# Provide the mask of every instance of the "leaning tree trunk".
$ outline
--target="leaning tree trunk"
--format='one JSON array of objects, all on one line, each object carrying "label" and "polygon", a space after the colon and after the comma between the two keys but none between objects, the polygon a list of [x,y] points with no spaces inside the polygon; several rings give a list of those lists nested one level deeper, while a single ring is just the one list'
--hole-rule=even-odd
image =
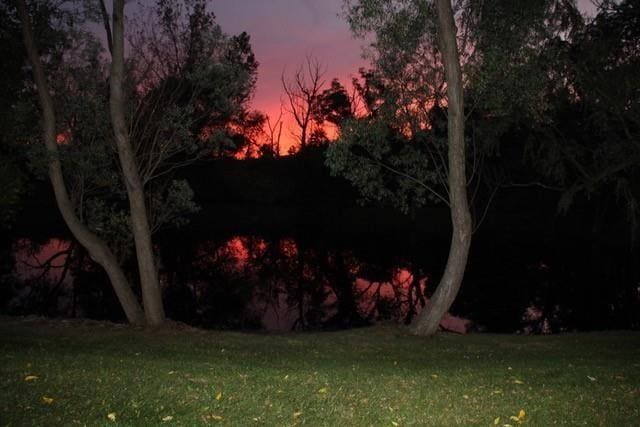
[{"label": "leaning tree trunk", "polygon": [[462,80],[456,38],[457,31],[450,0],[434,0],[437,12],[438,38],[446,75],[448,107],[448,157],[449,173],[448,180],[452,226],[452,236],[447,263],[441,280],[431,299],[412,325],[413,333],[421,335],[432,335],[437,331],[441,318],[448,311],[456,296],[462,283],[472,236],[472,224],[467,197],[465,163],[464,118]]},{"label": "leaning tree trunk", "polygon": [[112,41],[113,45],[111,74],[110,79],[110,111],[115,140],[129,200],[131,223],[134,238],[141,285],[144,309],[146,320],[149,325],[158,325],[164,322],[165,317],[162,299],[154,257],[143,186],[130,142],[128,130],[125,118],[124,81],[124,0],[113,0],[113,22]]},{"label": "leaning tree trunk", "polygon": [[43,69],[36,46],[25,0],[17,0],[17,8],[22,24],[24,42],[38,92],[40,105],[43,113],[43,138],[46,146],[48,158],[48,173],[53,189],[58,208],[65,222],[73,235],[88,252],[92,259],[102,266],[108,275],[114,290],[128,320],[132,324],[144,324],[144,315],[139,303],[114,255],[105,243],[96,235],[91,232],[77,217],[66,188],[56,140],[56,129],[54,108]]}]

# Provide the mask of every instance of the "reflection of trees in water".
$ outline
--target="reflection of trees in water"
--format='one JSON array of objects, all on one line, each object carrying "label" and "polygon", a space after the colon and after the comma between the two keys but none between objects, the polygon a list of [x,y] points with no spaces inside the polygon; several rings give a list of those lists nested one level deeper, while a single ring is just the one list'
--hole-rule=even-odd
[{"label": "reflection of trees in water", "polygon": [[2,277],[3,286],[2,305],[7,312],[14,314],[28,314],[118,320],[123,314],[104,274],[89,258],[85,250],[74,242],[58,238],[49,238],[43,241],[31,239],[17,239],[12,246],[14,261],[11,273]]},{"label": "reflection of trees in water", "polygon": [[[423,273],[413,274],[414,267],[409,262],[399,263],[390,257],[388,261],[378,259],[370,260],[353,248],[324,242],[250,236],[200,241],[178,238],[160,246],[160,272],[167,312],[170,318],[205,327],[244,329],[291,330],[338,329],[365,325],[384,319],[408,322],[424,304],[425,277]],[[13,312],[115,319],[123,316],[102,273],[96,268],[82,249],[66,241],[54,239],[41,243],[20,240],[14,249],[20,265],[24,265],[24,271],[10,292],[15,299],[18,295],[20,309]],[[133,277],[136,268],[133,262],[128,270]]]},{"label": "reflection of trees in water", "polygon": [[269,330],[304,330],[326,328],[335,329],[364,325],[383,319],[409,322],[424,304],[425,278],[412,273],[408,264],[401,268],[391,264],[386,266],[374,265],[355,255],[353,250],[325,245],[317,242],[309,243],[288,238],[268,239],[257,237],[235,237],[222,241],[209,241],[198,244],[190,255],[181,250],[170,263],[165,259],[168,310],[174,317],[209,326],[252,328],[261,326]]},{"label": "reflection of trees in water", "polygon": [[[311,239],[256,237],[209,238],[192,232],[179,235],[164,235],[158,243],[161,276],[167,311],[170,318],[205,327],[238,328],[264,328],[272,330],[339,329],[386,319],[408,323],[425,304],[425,289],[442,262],[437,248],[442,246],[430,241],[407,244],[392,240],[340,240],[340,236],[329,235]],[[467,278],[471,286],[464,287],[454,313],[468,316],[491,331],[513,332],[522,327],[522,313],[532,305],[551,315],[550,330],[602,327],[639,327],[639,303],[637,251],[628,251],[623,254],[603,249],[593,255],[587,244],[581,252],[573,246],[565,248],[555,257],[541,257],[544,247],[500,244],[501,251],[480,242],[479,247],[491,250],[476,250]],[[79,246],[69,247],[67,240],[47,238],[14,239],[7,244],[0,279],[0,309],[4,313],[123,320],[123,314],[106,277]],[[136,267],[133,259],[125,268],[131,278],[136,277]],[[431,265],[418,264],[415,259],[431,261]]]}]

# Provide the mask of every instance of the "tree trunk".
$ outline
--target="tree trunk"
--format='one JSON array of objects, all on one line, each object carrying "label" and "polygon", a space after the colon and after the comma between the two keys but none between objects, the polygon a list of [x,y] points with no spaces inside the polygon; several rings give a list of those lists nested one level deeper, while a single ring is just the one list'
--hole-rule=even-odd
[{"label": "tree trunk", "polygon": [[114,290],[129,322],[136,325],[144,323],[144,314],[115,256],[103,241],[89,230],[78,218],[69,197],[65,183],[56,140],[56,129],[54,108],[43,69],[36,46],[25,0],[17,0],[17,7],[18,13],[22,21],[23,37],[29,60],[32,66],[34,79],[38,90],[40,104],[43,114],[43,137],[49,158],[48,167],[48,173],[53,189],[58,208],[65,222],[73,235],[88,252],[92,259],[102,266],[108,275]]},{"label": "tree trunk", "polygon": [[435,333],[444,314],[448,311],[460,288],[465,271],[472,235],[472,223],[468,203],[466,187],[464,125],[464,114],[462,80],[456,38],[457,31],[450,0],[434,0],[437,12],[438,37],[447,83],[448,115],[448,155],[449,173],[448,180],[452,226],[452,236],[447,263],[441,281],[429,302],[412,324],[413,333],[420,335],[431,335]]},{"label": "tree trunk", "polygon": [[129,138],[128,130],[125,118],[124,81],[124,0],[113,0],[113,22],[112,41],[113,45],[111,74],[110,79],[110,110],[113,129],[121,166],[129,200],[131,223],[134,238],[141,285],[144,309],[146,320],[149,325],[159,325],[163,323],[165,318],[162,296],[155,264],[147,213],[143,186]]}]

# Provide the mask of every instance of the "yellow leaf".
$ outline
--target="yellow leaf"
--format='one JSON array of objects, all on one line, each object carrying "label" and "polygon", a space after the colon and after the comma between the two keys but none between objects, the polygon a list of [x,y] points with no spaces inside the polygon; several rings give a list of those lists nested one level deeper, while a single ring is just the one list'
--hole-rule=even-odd
[{"label": "yellow leaf", "polygon": [[43,395],[42,400],[45,404],[51,405],[54,401],[54,399],[50,397],[46,396],[44,396]]},{"label": "yellow leaf", "polygon": [[438,375],[436,374],[431,374],[431,376],[433,379],[437,379],[438,377]]},{"label": "yellow leaf", "polygon": [[116,420],[116,413],[114,412],[110,412],[112,413],[107,414],[107,418],[112,421],[115,422]]},{"label": "yellow leaf", "polygon": [[326,388],[322,388],[318,390],[318,393],[324,394],[322,393],[327,393],[328,389]]},{"label": "yellow leaf", "polygon": [[304,412],[299,411],[301,412],[294,412],[293,415],[294,418],[300,417],[303,413]]},{"label": "yellow leaf", "polygon": [[223,393],[222,392],[218,392],[216,396],[215,397],[216,400],[219,401],[220,401],[223,395]]},{"label": "yellow leaf", "polygon": [[523,420],[525,418],[526,414],[524,410],[525,409],[521,409],[518,414],[517,418],[520,420]]},{"label": "yellow leaf", "polygon": [[168,415],[162,418],[163,423],[164,422],[167,422],[173,420],[173,416]]},{"label": "yellow leaf", "polygon": [[500,422],[500,417],[496,417],[493,422],[494,425],[498,425]]},{"label": "yellow leaf", "polygon": [[519,422],[520,421],[518,417],[514,416],[510,416],[509,419],[515,421]]},{"label": "yellow leaf", "polygon": [[210,420],[217,421],[222,421],[222,417],[219,415],[214,414],[210,414],[203,417],[201,418],[206,421]]},{"label": "yellow leaf", "polygon": [[33,381],[39,378],[38,377],[38,376],[33,375],[29,375],[24,378],[24,381]]},{"label": "yellow leaf", "polygon": [[391,421],[391,423],[393,426],[398,427],[399,425],[397,422],[393,421]]},{"label": "yellow leaf", "polygon": [[518,379],[516,379],[512,382],[515,384],[524,384],[524,382]]}]

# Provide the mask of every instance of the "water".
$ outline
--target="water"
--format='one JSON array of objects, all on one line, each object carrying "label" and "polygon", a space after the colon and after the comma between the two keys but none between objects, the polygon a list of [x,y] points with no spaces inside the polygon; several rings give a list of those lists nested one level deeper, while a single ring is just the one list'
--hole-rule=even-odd
[{"label": "water", "polygon": [[[390,233],[359,235],[315,233],[289,234],[222,234],[212,231],[200,230],[161,236],[157,241],[159,269],[167,315],[172,319],[207,328],[278,331],[328,330],[364,326],[384,320],[407,325],[421,311],[446,262],[448,242],[445,238]],[[616,267],[617,254],[599,253],[598,262],[585,262],[589,253],[575,248],[556,257],[543,245],[530,241],[524,246],[515,238],[511,242],[492,237],[474,240],[463,287],[452,309],[453,314],[472,319],[479,329],[509,332],[521,331],[552,332],[570,329],[589,329],[607,327],[635,327],[639,324],[640,292],[635,279],[634,272]],[[11,251],[15,260],[11,274],[2,277],[0,307],[7,313],[96,318],[122,321],[123,315],[104,272],[91,261],[82,249],[57,236],[37,242],[28,238],[15,239]],[[125,264],[131,282],[135,283],[135,263]]]}]

